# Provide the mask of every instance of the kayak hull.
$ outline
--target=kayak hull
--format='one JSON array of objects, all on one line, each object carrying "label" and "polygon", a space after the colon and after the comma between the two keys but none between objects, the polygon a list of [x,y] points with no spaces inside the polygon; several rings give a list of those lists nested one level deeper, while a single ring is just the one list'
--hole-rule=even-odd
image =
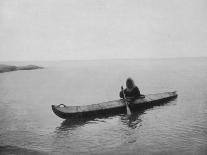
[{"label": "kayak hull", "polygon": [[[122,99],[118,99],[120,100],[116,100],[102,103],[89,105],[83,106],[65,106],[64,104],[62,108],[60,105],[52,105],[52,109],[55,114],[59,117],[65,119],[75,118],[80,117],[88,117],[93,116],[113,114],[126,113],[126,108],[125,101]],[[149,108],[154,106],[162,104],[167,103],[167,101],[171,100],[177,97],[177,93],[175,92],[164,92],[166,93],[153,94],[147,95],[143,98],[140,98],[134,101],[129,104],[129,107],[132,112],[141,109]]]}]

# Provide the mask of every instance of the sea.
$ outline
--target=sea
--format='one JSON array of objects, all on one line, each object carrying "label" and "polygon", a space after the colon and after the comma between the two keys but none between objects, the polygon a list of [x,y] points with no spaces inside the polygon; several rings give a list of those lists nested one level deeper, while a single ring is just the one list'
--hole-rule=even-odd
[{"label": "sea", "polygon": [[[170,59],[136,59],[104,60],[86,60],[54,61],[1,62],[1,64],[14,65],[26,65],[30,64],[42,66],[44,69],[7,72],[0,74],[0,154],[33,154],[37,155],[52,154],[104,154],[108,155],[115,154],[120,155],[129,154],[140,154],[147,155],[154,154],[161,155],[169,154],[203,155],[207,154],[207,58],[172,58]],[[178,97],[175,99],[165,104],[134,112],[130,117],[125,113],[100,117],[71,119],[67,120],[62,119],[56,116],[51,109],[51,105],[65,104],[66,105],[86,105],[119,99],[119,92],[122,85],[125,87],[125,82],[128,77],[132,77],[139,88],[142,94],[151,94],[172,91],[177,91]]]}]

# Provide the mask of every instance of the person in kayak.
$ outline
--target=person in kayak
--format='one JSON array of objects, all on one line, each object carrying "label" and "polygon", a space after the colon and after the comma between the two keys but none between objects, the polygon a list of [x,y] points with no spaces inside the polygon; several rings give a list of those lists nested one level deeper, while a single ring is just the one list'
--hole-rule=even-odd
[{"label": "person in kayak", "polygon": [[[140,94],[140,92],[139,88],[135,85],[133,80],[132,78],[128,78],[126,81],[126,89],[124,89],[124,93],[127,100],[132,101],[133,101],[141,97],[142,97],[144,96]],[[123,92],[121,89],[120,94],[120,98],[124,98]]]}]

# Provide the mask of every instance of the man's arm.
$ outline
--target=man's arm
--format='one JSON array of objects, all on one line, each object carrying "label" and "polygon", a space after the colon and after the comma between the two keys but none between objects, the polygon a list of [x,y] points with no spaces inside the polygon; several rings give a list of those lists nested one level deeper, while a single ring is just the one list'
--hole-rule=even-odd
[{"label": "man's arm", "polygon": [[134,99],[135,98],[139,98],[140,96],[140,92],[138,88],[139,87],[136,87],[133,92]]},{"label": "man's arm", "polygon": [[123,93],[121,90],[119,96],[121,97],[119,98],[124,98]]}]

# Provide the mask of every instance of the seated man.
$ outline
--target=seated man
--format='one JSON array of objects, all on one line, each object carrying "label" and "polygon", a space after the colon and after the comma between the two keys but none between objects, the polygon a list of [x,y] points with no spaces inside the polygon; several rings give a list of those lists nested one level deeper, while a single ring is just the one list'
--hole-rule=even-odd
[{"label": "seated man", "polygon": [[145,97],[144,96],[140,94],[140,92],[138,88],[134,83],[134,81],[130,78],[129,77],[126,81],[126,89],[124,89],[124,93],[123,95],[123,91],[120,92],[120,97],[123,98],[124,98],[124,94],[125,94],[126,99],[129,101],[133,101],[141,97]]}]

